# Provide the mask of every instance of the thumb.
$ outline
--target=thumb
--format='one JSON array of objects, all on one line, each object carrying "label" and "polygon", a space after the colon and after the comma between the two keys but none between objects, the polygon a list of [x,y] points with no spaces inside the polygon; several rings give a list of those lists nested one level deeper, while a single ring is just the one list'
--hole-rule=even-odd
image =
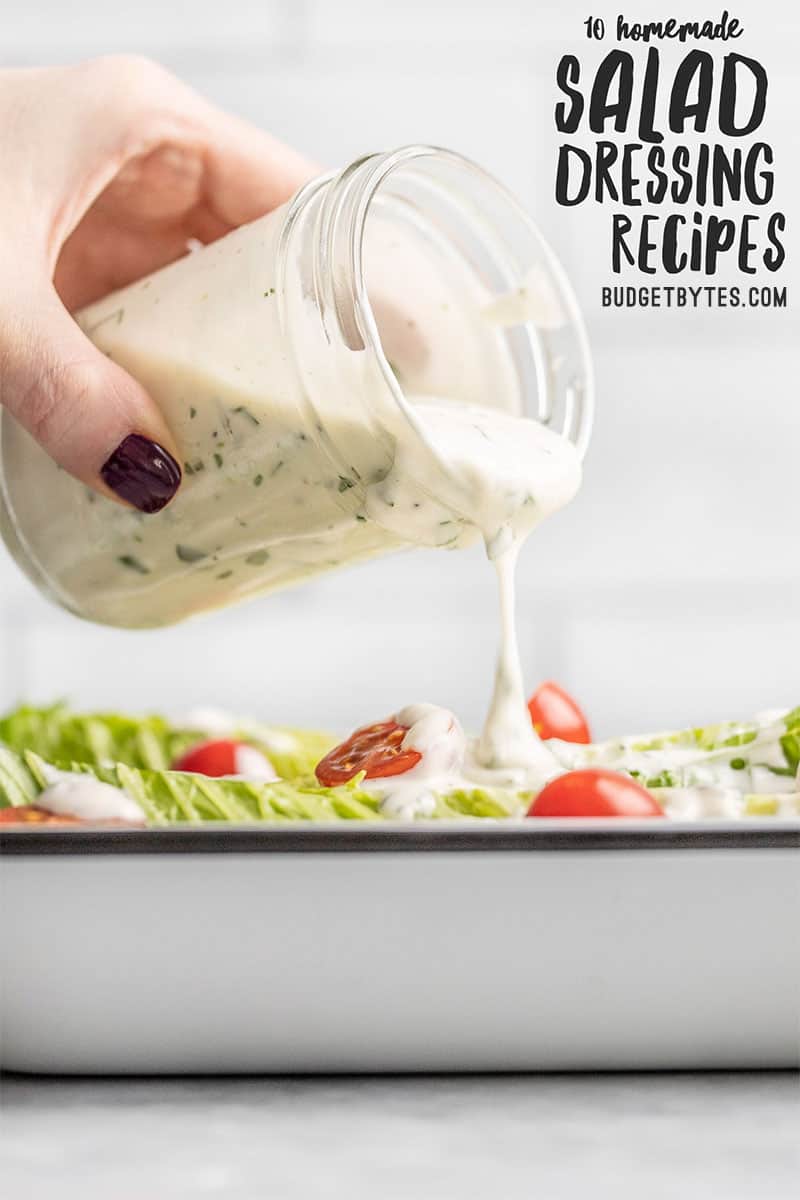
[{"label": "thumb", "polygon": [[51,287],[28,303],[15,296],[16,308],[0,320],[0,401],[58,464],[86,485],[149,514],[159,511],[174,497],[182,478],[173,439],[158,408],[143,387],[93,345],[70,316]]}]

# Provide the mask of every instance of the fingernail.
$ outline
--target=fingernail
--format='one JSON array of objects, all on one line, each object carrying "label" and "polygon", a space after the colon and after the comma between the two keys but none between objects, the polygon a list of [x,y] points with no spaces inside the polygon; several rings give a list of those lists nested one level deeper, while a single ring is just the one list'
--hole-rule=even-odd
[{"label": "fingernail", "polygon": [[124,439],[102,467],[100,474],[107,486],[119,496],[142,512],[150,514],[158,512],[166,506],[176,493],[182,478],[181,470],[174,458],[162,447],[153,441],[139,434],[131,434]]}]

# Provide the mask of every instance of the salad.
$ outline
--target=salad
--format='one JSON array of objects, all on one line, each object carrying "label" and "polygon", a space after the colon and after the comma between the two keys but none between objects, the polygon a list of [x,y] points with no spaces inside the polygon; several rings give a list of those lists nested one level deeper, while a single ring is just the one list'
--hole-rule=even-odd
[{"label": "salad", "polygon": [[259,823],[412,820],[626,817],[662,819],[797,817],[800,813],[800,708],[693,729],[592,742],[588,723],[578,704],[558,684],[544,683],[528,701],[529,716],[552,760],[549,778],[536,791],[518,786],[513,774],[482,770],[455,714],[431,704],[410,705],[387,718],[361,727],[343,741],[321,732],[280,728],[214,711],[197,712],[176,723],[159,716],[75,713],[63,703],[49,708],[21,707],[0,719],[0,824],[28,826],[110,823],[137,827],[210,822]]}]

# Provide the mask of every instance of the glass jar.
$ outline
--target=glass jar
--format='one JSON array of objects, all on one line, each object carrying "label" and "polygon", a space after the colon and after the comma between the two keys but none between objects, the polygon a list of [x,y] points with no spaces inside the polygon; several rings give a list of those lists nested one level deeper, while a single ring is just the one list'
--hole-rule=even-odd
[{"label": "glass jar", "polygon": [[[75,614],[97,622],[126,627],[161,626],[308,578],[331,568],[401,548],[407,543],[368,501],[392,470],[399,433],[413,440],[425,469],[411,483],[420,504],[448,506],[459,483],[425,433],[425,397],[533,416],[585,448],[591,424],[592,379],[585,333],[571,288],[535,226],[508,193],[477,165],[447,150],[417,146],[369,156],[309,183],[288,204],[76,314],[88,337],[147,388],[163,412],[183,458],[184,481],[174,501],[158,515],[143,515],[94,493],[60,470],[5,411],[0,444],[0,529],[15,559],[42,591]],[[463,522],[453,536],[446,520],[429,523],[428,545],[465,545],[478,534]]]}]

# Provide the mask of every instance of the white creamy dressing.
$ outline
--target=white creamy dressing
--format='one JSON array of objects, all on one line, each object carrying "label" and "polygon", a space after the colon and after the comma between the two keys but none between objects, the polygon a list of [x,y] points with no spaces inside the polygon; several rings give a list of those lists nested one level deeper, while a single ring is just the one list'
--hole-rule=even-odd
[{"label": "white creamy dressing", "polygon": [[179,717],[175,722],[179,727],[203,734],[209,739],[214,738],[252,737],[266,747],[268,751],[273,751],[277,754],[291,754],[297,750],[297,739],[289,732],[263,725],[246,717],[238,716],[215,706],[197,706]]},{"label": "white creamy dressing", "polygon": [[745,814],[745,800],[742,792],[734,788],[711,786],[694,786],[678,788],[662,788],[658,790],[658,795],[667,816],[673,819],[682,820],[711,819],[739,819]]},{"label": "white creamy dressing", "polygon": [[[794,819],[800,812],[800,770],[797,778],[772,773],[765,761],[743,770],[714,759],[732,751],[708,752],[681,746],[668,746],[646,751],[630,749],[619,743],[580,745],[552,739],[540,747],[548,757],[548,777],[590,765],[605,765],[625,773],[636,772],[642,781],[667,771],[681,781],[677,786],[659,786],[651,790],[668,818],[676,820],[736,820],[767,815]],[[403,749],[416,749],[424,756],[415,767],[398,776],[363,780],[358,787],[380,797],[382,814],[402,821],[434,815],[437,796],[481,786],[504,789],[511,816],[525,816],[530,794],[541,787],[541,767],[487,771],[480,762],[480,742],[467,739],[456,717],[449,711],[430,704],[414,704],[400,710],[393,719],[409,727],[402,744]],[[783,759],[766,751],[765,758],[780,767]]]},{"label": "white creamy dressing", "polygon": [[[549,777],[559,772],[559,766],[534,735],[535,752],[531,756],[527,738],[519,737],[518,743],[511,743],[512,751],[529,757],[525,766],[486,768],[480,762],[480,740],[469,740],[456,716],[448,710],[428,703],[418,703],[405,706],[392,718],[408,728],[401,745],[403,750],[416,750],[422,757],[414,767],[398,775],[363,780],[358,787],[380,798],[382,815],[400,820],[411,820],[432,815],[436,807],[436,796],[473,790],[477,785],[508,789],[507,797],[513,805],[515,798],[511,793],[537,790],[541,786],[543,773]],[[523,815],[527,804],[520,798],[515,815]],[[487,728],[497,719],[497,713],[490,713]],[[516,723],[516,714],[511,712],[511,720]]]},{"label": "white creamy dressing", "polygon": [[209,738],[225,738],[235,736],[242,728],[241,723],[235,715],[223,709],[212,706],[198,706],[179,714],[175,719],[175,724],[180,728],[198,732]]},{"label": "white creamy dressing", "polygon": [[[636,744],[644,741],[660,741],[658,734],[644,738],[635,736],[584,746],[553,739],[548,742],[548,746],[563,768],[569,770],[587,766],[599,766],[622,770],[647,779],[667,772],[677,780],[680,788],[719,788],[744,794],[794,792],[797,787],[796,779],[781,773],[786,763],[778,741],[765,745],[760,743],[757,749],[758,761],[752,762],[742,757],[745,767],[738,769],[731,765],[731,760],[740,757],[735,746],[721,747],[716,750],[707,750],[696,746],[670,745],[668,735],[663,735],[665,743],[653,749],[639,749]],[[750,756],[752,746],[741,746],[741,756]]]},{"label": "white creamy dressing", "polygon": [[[514,570],[520,546],[535,525],[573,498],[581,479],[580,457],[570,441],[518,413],[524,404],[503,327],[534,319],[554,329],[563,321],[556,299],[534,275],[507,296],[495,297],[475,274],[434,258],[434,251],[379,215],[368,222],[368,284],[383,348],[404,388],[399,398],[387,385],[384,365],[373,354],[315,339],[306,285],[297,272],[287,272],[284,296],[276,296],[278,246],[284,215],[281,209],[88,308],[77,319],[100,348],[139,379],[159,404],[181,449],[186,477],[177,497],[163,512],[146,518],[89,492],[51,464],[23,430],[4,440],[5,472],[15,495],[24,495],[18,532],[33,560],[46,565],[50,587],[66,604],[92,619],[119,625],[158,626],[391,550],[414,546],[456,549],[482,538],[498,573],[501,615],[500,649],[493,698],[482,737],[471,750],[465,767],[482,783],[537,788],[557,770],[557,762],[538,740],[527,714],[514,622]],[[303,329],[302,354],[292,359],[280,312],[288,313],[291,330]]]},{"label": "white creamy dressing", "polygon": [[528,790],[538,789],[559,771],[558,762],[535,732],[528,712],[516,629],[514,579],[519,546],[514,544],[495,559],[500,599],[500,648],[490,709],[474,755],[475,760],[470,773],[474,781]]},{"label": "white creamy dressing", "polygon": [[531,320],[540,328],[554,330],[563,327],[566,322],[561,302],[549,278],[538,264],[528,271],[520,286],[492,300],[484,309],[484,316],[490,321],[502,327],[506,327]]},{"label": "white creamy dressing", "polygon": [[768,798],[757,794],[751,798],[747,793],[730,787],[696,786],[680,788],[658,788],[657,796],[669,818],[677,820],[727,819],[731,820],[768,815],[772,817],[795,818],[800,814],[800,794],[796,791],[769,794]]},{"label": "white creamy dressing", "polygon": [[263,753],[254,747],[243,744],[236,747],[235,756],[236,772],[224,777],[229,779],[259,782],[274,782],[280,779],[273,765]]},{"label": "white creamy dressing", "polygon": [[119,820],[130,824],[145,825],[146,817],[139,805],[122,789],[100,781],[89,775],[62,771],[48,765],[41,767],[49,784],[35,801],[36,806],[54,814],[74,817],[90,822]]},{"label": "white creamy dressing", "polygon": [[431,815],[435,809],[435,794],[450,792],[462,786],[470,786],[464,775],[468,754],[468,742],[460,723],[452,712],[438,706],[426,703],[409,704],[393,717],[400,724],[408,727],[401,749],[418,751],[422,757],[414,767],[400,775],[365,780],[358,786],[380,798],[383,815],[400,820],[408,820]]},{"label": "white creamy dressing", "polygon": [[[681,786],[658,789],[671,816],[741,816],[746,792],[798,794],[798,781],[769,773],[769,763],[738,772],[724,763],[704,768],[699,751],[675,746],[640,752],[632,745],[577,747],[536,737],[527,710],[515,628],[514,575],[520,547],[535,525],[570,501],[581,483],[580,459],[572,443],[519,413],[523,403],[503,329],[526,322],[551,331],[566,324],[559,296],[539,266],[501,296],[381,216],[367,223],[368,292],[385,356],[403,387],[400,401],[387,388],[385,365],[353,341],[335,347],[308,323],[309,285],[299,269],[286,272],[284,295],[276,295],[278,248],[285,215],[283,208],[92,306],[77,319],[101,349],[140,380],[161,407],[181,452],[185,475],[180,493],[162,513],[146,518],[89,492],[51,462],[37,444],[13,422],[4,427],[2,467],[15,507],[18,540],[61,602],[88,618],[122,626],[159,626],[312,577],[328,569],[413,545],[455,550],[482,538],[498,575],[500,643],[492,701],[481,736],[470,742],[452,713],[432,705],[411,705],[395,716],[408,730],[402,746],[420,751],[422,761],[405,774],[361,784],[381,797],[384,814],[404,819],[433,813],[436,794],[478,785],[534,793],[552,776],[590,762],[646,775],[666,769],[677,774]],[[53,811],[94,819],[145,820],[140,808],[124,791],[84,776],[58,772],[37,802]],[[247,736],[247,724],[215,709],[190,714],[184,724],[213,736]],[[235,777],[266,781],[277,777],[269,761],[254,749]],[[253,737],[278,753],[294,749],[292,735],[253,726]],[[286,342],[302,328],[301,354],[293,357]]]},{"label": "white creamy dressing", "polygon": [[[55,597],[87,619],[125,627],[159,627],[385,553],[420,544],[453,548],[474,542],[480,531],[451,511],[454,489],[445,477],[452,444],[470,436],[465,409],[490,405],[494,416],[517,413],[524,402],[503,328],[483,313],[493,294],[474,271],[437,252],[413,233],[378,215],[367,221],[365,256],[369,292],[385,356],[401,380],[406,404],[396,403],[383,362],[365,348],[330,344],[300,269],[288,269],[282,285],[278,267],[284,207],[77,313],[79,324],[103,352],[138,379],[158,404],[179,447],[185,479],[178,494],[162,513],[146,516],[96,495],[57,468],[32,438],[13,421],[5,421],[1,451],[6,490],[13,503],[16,539]],[[474,463],[477,447],[465,445],[465,458]],[[439,413],[419,411],[428,398]],[[481,479],[480,462],[470,478]],[[401,518],[404,506],[414,525]]]},{"label": "white creamy dressing", "polygon": [[[538,787],[556,772],[557,764],[534,732],[527,710],[516,635],[514,604],[515,563],[522,543],[537,523],[569,502],[578,489],[581,477],[580,459],[573,445],[536,422],[491,409],[436,404],[428,397],[414,397],[415,408],[424,427],[424,443],[415,438],[399,441],[395,470],[376,494],[369,514],[407,541],[429,545],[458,543],[465,532],[478,530],[497,571],[500,603],[500,649],[493,696],[483,733],[471,756],[474,780],[499,786]],[[413,497],[431,490],[437,497],[437,506],[417,505]],[[426,446],[447,466],[445,476],[427,461]],[[421,489],[412,483],[421,480]]]},{"label": "white creamy dressing", "polygon": [[[369,514],[411,543],[434,544],[442,529],[456,542],[464,530],[478,530],[497,571],[500,605],[500,647],[492,700],[484,729],[468,760],[471,782],[535,790],[558,771],[558,763],[535,734],[527,709],[516,632],[514,594],[515,567],[521,544],[537,523],[566,504],[578,490],[581,478],[580,459],[572,444],[536,422],[489,409],[436,405],[427,397],[416,397],[416,407],[424,426],[424,445],[415,438],[398,442],[395,469],[376,493]],[[427,459],[427,446],[448,466],[445,477],[431,469]],[[434,507],[418,504],[413,497],[435,489],[437,503]]]}]

